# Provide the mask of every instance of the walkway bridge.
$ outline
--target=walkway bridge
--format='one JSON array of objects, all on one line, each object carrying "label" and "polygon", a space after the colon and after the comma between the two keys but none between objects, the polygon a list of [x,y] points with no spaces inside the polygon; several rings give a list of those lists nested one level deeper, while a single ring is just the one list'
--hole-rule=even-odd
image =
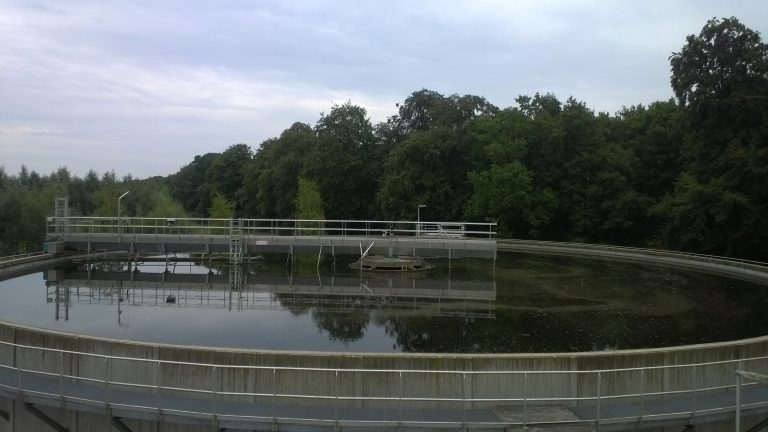
[{"label": "walkway bridge", "polygon": [[330,255],[358,255],[373,244],[369,253],[453,258],[472,257],[496,259],[495,223],[331,220],[156,218],[62,217],[49,217],[47,221],[47,245],[49,254],[70,250],[88,252],[111,250],[122,250],[132,253],[198,253],[202,254],[223,253],[236,257],[273,252],[295,254]]}]

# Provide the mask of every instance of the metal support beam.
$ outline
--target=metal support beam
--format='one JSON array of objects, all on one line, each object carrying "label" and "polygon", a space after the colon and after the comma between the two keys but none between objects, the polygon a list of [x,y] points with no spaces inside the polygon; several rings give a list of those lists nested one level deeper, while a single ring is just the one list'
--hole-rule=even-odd
[{"label": "metal support beam", "polygon": [[1,418],[9,422],[10,422],[10,413],[2,409],[0,409],[0,418]]},{"label": "metal support beam", "polygon": [[111,417],[111,422],[112,426],[120,432],[132,432],[130,428],[127,427],[122,421],[120,417]]},{"label": "metal support beam", "polygon": [[40,420],[49,426],[53,429],[58,432],[69,432],[69,430],[41,411],[32,403],[24,403],[24,407],[32,414]]}]

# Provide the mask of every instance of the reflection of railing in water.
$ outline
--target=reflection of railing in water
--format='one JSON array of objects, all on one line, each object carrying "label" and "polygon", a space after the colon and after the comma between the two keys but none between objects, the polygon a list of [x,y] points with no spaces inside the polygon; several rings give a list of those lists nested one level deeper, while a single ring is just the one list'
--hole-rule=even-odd
[{"label": "reflection of railing in water", "polygon": [[[51,274],[48,279],[58,279],[50,283],[48,297],[53,296],[52,289],[65,290],[70,302],[81,304],[112,304],[121,302],[126,306],[156,306],[242,309],[278,308],[301,305],[316,308],[339,310],[348,310],[363,307],[387,308],[392,307],[416,309],[424,315],[452,315],[492,317],[496,295],[495,281],[470,281],[382,278],[361,278],[353,276],[271,276],[243,273],[240,281],[242,289],[231,289],[231,274],[188,274],[132,272],[75,271],[57,275]],[[171,295],[174,303],[166,302]]]},{"label": "reflection of railing in water", "polygon": [[[54,303],[55,307],[55,320],[58,321],[62,318],[66,321],[69,319],[69,308],[72,303],[70,297],[71,290],[64,287],[60,287],[56,282],[50,284],[46,284],[47,289],[46,300],[49,303]],[[63,317],[62,316],[62,308],[63,310]]]}]

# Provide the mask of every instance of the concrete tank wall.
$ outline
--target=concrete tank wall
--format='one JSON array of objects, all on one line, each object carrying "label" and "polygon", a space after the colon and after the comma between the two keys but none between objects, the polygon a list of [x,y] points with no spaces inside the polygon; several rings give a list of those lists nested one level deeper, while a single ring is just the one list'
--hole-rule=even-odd
[{"label": "concrete tank wall", "polygon": [[[14,356],[13,347],[0,346],[0,362],[13,366],[14,361],[25,369],[69,374],[102,380],[108,371],[108,380],[205,390],[313,395],[438,397],[497,398],[534,398],[591,397],[597,395],[597,374],[589,372],[601,370],[601,395],[666,391],[734,384],[734,364],[700,366],[695,373],[692,368],[613,372],[617,369],[708,363],[763,356],[768,352],[768,337],[729,342],[657,349],[553,354],[463,355],[419,354],[353,354],[219,349],[143,343],[82,336],[31,328],[0,322],[0,340],[25,345],[104,355],[196,364],[177,364],[151,361],[145,362],[84,356],[66,353],[62,354],[19,348]],[[768,361],[758,360],[743,366],[750,370],[768,373]],[[445,374],[440,371],[479,372],[509,371],[505,374]],[[581,371],[577,374],[543,374],[542,371]],[[282,370],[278,368],[329,369],[320,371]],[[402,378],[399,372],[357,372],[353,370],[405,371]],[[226,366],[261,366],[265,369],[230,368]],[[353,401],[349,404],[374,403]],[[513,373],[527,371],[527,375]]]}]

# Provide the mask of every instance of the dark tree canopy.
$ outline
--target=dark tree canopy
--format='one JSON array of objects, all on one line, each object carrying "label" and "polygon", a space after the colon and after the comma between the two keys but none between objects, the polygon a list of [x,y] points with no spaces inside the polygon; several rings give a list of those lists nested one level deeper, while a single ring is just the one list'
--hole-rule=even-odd
[{"label": "dark tree canopy", "polygon": [[690,106],[694,111],[705,110],[698,114],[705,115],[709,103],[724,99],[749,97],[750,90],[764,93],[766,81],[768,77],[768,52],[758,33],[744,26],[737,18],[713,19],[708,21],[698,36],[690,35],[686,38],[686,44],[681,50],[670,57],[672,75],[671,80],[672,88],[680,103],[685,106]]},{"label": "dark tree canopy", "polygon": [[653,210],[655,214],[665,219],[661,233],[666,244],[672,247],[718,254],[746,256],[763,256],[768,253],[768,220],[764,217],[768,204],[768,72],[768,46],[761,41],[759,33],[747,28],[735,18],[709,20],[698,36],[689,35],[682,50],[671,57],[673,89],[680,103],[685,109],[686,128],[682,144],[683,172],[674,191]]}]

